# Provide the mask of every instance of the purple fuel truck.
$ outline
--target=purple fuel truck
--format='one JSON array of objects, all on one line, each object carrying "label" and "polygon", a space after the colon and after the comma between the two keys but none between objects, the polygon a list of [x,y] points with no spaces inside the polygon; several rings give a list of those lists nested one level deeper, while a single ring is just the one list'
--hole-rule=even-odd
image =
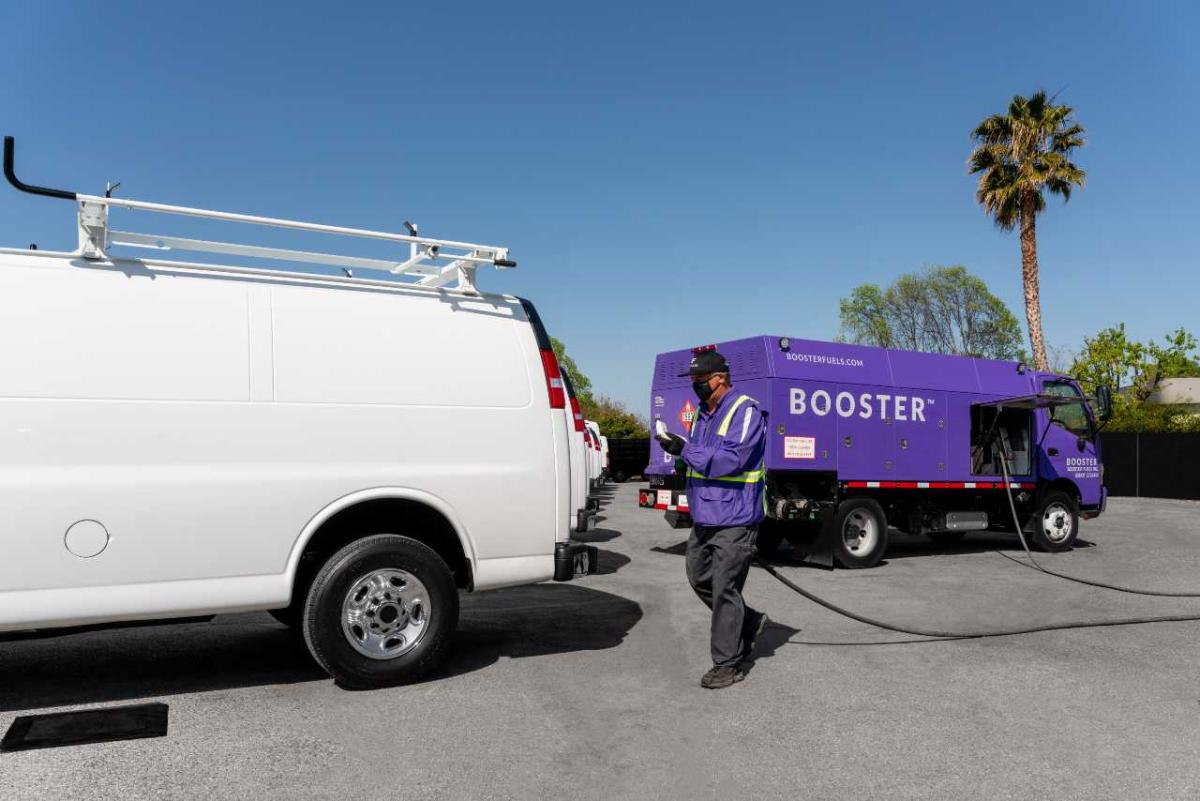
[{"label": "purple fuel truck", "polygon": [[[1045,551],[1071,548],[1081,519],[1094,518],[1104,510],[1106,498],[1097,430],[1110,413],[1111,395],[1105,387],[1090,401],[1071,378],[1033,370],[1020,363],[769,336],[760,336],[657,355],[652,385],[651,426],[661,419],[670,431],[687,437],[698,401],[685,374],[694,352],[715,348],[727,358],[734,387],[756,399],[767,416],[765,519],[759,533],[759,552],[771,553],[785,537],[812,562],[854,568],[874,566],[886,552],[889,526],[912,535],[924,534],[937,541],[952,541],[973,530],[1013,530],[1010,495],[1024,531]],[[640,506],[665,510],[668,523],[676,527],[691,526],[683,478],[675,460],[652,438],[647,490],[640,492]]]}]

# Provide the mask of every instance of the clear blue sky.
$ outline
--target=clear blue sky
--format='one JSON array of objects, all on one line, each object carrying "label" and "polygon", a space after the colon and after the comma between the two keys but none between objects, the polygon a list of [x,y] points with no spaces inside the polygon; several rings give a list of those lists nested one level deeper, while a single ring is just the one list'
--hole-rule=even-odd
[{"label": "clear blue sky", "polygon": [[[1200,160],[1194,156],[1200,121],[1200,13],[1195,3],[1093,4],[617,3],[322,3],[140,2],[7,2],[0,6],[0,132],[18,136],[18,171],[27,180],[98,193],[106,180],[121,180],[125,197],[395,230],[405,218],[419,221],[425,234],[509,245],[521,266],[514,272],[480,274],[485,288],[527,295],[598,388],[646,414],[653,353],[761,332],[827,339],[838,334],[837,303],[854,286],[932,264],[964,263],[1021,315],[1019,248],[1015,235],[998,232],[976,206],[965,165],[971,127],[1016,94],[1045,87],[1076,107],[1090,144],[1077,155],[1090,180],[1066,207],[1053,200],[1039,223],[1044,314],[1050,344],[1070,348],[1103,326],[1125,321],[1137,337],[1158,337],[1180,324],[1200,330]],[[0,243],[73,247],[73,212],[67,204],[0,190]]]}]

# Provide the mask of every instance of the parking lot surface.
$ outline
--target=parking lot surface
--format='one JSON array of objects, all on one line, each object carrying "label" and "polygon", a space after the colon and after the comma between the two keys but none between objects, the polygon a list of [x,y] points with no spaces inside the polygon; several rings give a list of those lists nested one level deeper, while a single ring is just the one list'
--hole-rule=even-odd
[{"label": "parking lot surface", "polygon": [[[1200,623],[1174,623],[1065,631],[984,640],[928,641],[873,629],[812,605],[757,569],[751,571],[746,598],[773,617],[746,682],[715,693],[697,685],[708,664],[708,614],[686,584],[681,553],[687,532],[668,529],[659,512],[638,509],[635,483],[606,488],[600,528],[586,537],[601,548],[601,574],[567,584],[548,584],[465,597],[456,650],[443,669],[420,684],[366,692],[346,692],[321,675],[293,634],[264,614],[228,615],[207,623],[98,632],[51,639],[0,643],[0,731],[19,714],[154,700],[170,703],[170,732],[166,738],[0,754],[0,799],[314,798],[463,799],[595,798],[1024,799],[1193,799],[1200,796]],[[829,572],[780,560],[781,571],[819,594],[864,614],[924,627],[975,629],[1134,615],[1200,613],[1200,599],[1145,598],[1076,585],[1023,568],[995,553],[1020,554],[1015,537],[977,532],[952,548],[897,534],[885,564],[871,570]],[[1054,570],[1161,590],[1200,590],[1200,503],[1114,499],[1106,516],[1083,524],[1081,548],[1041,559]]]}]

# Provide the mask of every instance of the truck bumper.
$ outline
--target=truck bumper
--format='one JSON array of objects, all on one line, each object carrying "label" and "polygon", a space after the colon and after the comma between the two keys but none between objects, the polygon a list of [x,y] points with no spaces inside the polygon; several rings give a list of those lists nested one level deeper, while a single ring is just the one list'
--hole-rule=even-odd
[{"label": "truck bumper", "polygon": [[651,489],[639,491],[639,507],[665,511],[665,520],[673,529],[690,528],[693,524],[686,495],[683,491],[671,489]]},{"label": "truck bumper", "polygon": [[1097,517],[1105,511],[1107,502],[1107,488],[1102,486],[1101,488],[1099,504],[1095,507],[1081,509],[1080,516],[1084,519],[1093,519]]},{"label": "truck bumper", "polygon": [[578,576],[596,574],[598,567],[598,548],[578,542],[570,541],[556,543],[555,552],[555,564],[554,581],[568,581]]}]

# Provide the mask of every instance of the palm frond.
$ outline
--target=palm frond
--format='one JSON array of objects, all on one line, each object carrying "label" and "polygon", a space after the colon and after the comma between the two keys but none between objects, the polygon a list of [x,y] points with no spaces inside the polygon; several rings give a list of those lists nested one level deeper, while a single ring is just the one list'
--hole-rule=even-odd
[{"label": "palm frond", "polygon": [[979,174],[976,199],[999,227],[1011,230],[1020,219],[1023,202],[1030,204],[1035,215],[1046,207],[1043,189],[1069,200],[1072,188],[1084,185],[1085,173],[1067,158],[1071,151],[1085,144],[1086,130],[1073,119],[1074,109],[1064,104],[1059,104],[1042,89],[1028,96],[1017,95],[1010,100],[1006,114],[994,114],[984,119],[972,132],[972,139],[977,143],[967,159],[969,174]]}]

